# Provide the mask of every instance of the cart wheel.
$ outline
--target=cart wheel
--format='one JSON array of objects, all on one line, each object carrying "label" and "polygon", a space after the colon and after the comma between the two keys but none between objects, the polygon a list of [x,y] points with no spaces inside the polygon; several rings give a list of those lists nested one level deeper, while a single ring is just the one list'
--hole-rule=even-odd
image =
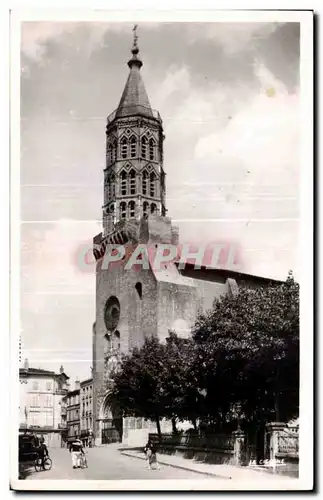
[{"label": "cart wheel", "polygon": [[46,470],[50,470],[52,466],[52,461],[48,456],[46,459],[45,457],[44,464],[44,469]]}]

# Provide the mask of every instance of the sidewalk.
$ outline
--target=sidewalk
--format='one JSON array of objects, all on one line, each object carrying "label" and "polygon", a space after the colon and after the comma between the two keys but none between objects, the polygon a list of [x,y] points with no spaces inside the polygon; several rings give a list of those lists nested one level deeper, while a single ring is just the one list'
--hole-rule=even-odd
[{"label": "sidewalk", "polygon": [[[186,459],[180,456],[162,454],[158,453],[158,463],[160,464],[198,473],[225,480],[250,481],[277,481],[277,476],[269,472],[255,470],[249,467],[243,467],[221,464],[209,464],[200,462],[190,459]],[[145,460],[144,452],[136,450],[122,448],[121,454],[138,459]],[[291,477],[279,476],[279,480],[291,480]]]}]

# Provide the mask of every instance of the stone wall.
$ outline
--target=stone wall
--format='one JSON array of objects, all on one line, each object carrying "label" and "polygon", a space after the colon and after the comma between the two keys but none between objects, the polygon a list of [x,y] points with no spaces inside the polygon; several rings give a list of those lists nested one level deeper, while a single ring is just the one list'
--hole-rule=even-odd
[{"label": "stone wall", "polygon": [[[150,433],[157,433],[156,423],[148,419],[131,417],[127,417],[123,419],[123,436],[122,443],[127,446],[132,447],[144,447],[148,440]],[[172,426],[170,421],[163,418],[160,422],[161,431],[164,433],[170,432]]]},{"label": "stone wall", "polygon": [[238,441],[239,436],[235,436],[235,434],[220,434],[204,436],[192,433],[183,433],[176,435],[169,433],[163,433],[160,441],[157,433],[150,433],[149,436],[151,440],[155,442],[160,453],[179,455],[189,459],[195,459],[204,462],[222,464],[235,464],[244,465],[244,459],[241,455],[241,447]]},{"label": "stone wall", "polygon": [[[193,285],[189,286],[184,284],[180,284],[163,281],[158,283],[157,296],[158,332],[158,336],[161,341],[164,341],[169,334],[169,330],[176,330],[176,333],[181,336],[188,336],[190,328],[193,324],[196,316],[198,305],[196,289]],[[186,325],[188,331],[179,331],[177,325],[181,322]]]}]

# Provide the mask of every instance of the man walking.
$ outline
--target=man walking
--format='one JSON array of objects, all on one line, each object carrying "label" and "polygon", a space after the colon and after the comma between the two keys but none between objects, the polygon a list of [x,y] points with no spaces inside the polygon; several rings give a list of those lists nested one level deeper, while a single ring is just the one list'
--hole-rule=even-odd
[{"label": "man walking", "polygon": [[72,457],[72,463],[73,469],[81,467],[80,462],[80,460],[81,454],[85,454],[83,449],[81,440],[77,437],[72,442],[70,446],[70,450]]}]

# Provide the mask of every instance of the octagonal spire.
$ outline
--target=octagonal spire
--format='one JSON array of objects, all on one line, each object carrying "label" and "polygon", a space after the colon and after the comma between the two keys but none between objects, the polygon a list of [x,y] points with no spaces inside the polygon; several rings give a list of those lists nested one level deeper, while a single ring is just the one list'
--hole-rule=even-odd
[{"label": "octagonal spire", "polygon": [[116,118],[118,118],[126,116],[141,115],[152,117],[153,115],[151,107],[145,87],[140,73],[140,69],[143,64],[140,58],[139,59],[138,37],[136,33],[137,25],[133,27],[134,35],[133,45],[131,50],[132,56],[128,63],[130,71],[116,114]]}]

